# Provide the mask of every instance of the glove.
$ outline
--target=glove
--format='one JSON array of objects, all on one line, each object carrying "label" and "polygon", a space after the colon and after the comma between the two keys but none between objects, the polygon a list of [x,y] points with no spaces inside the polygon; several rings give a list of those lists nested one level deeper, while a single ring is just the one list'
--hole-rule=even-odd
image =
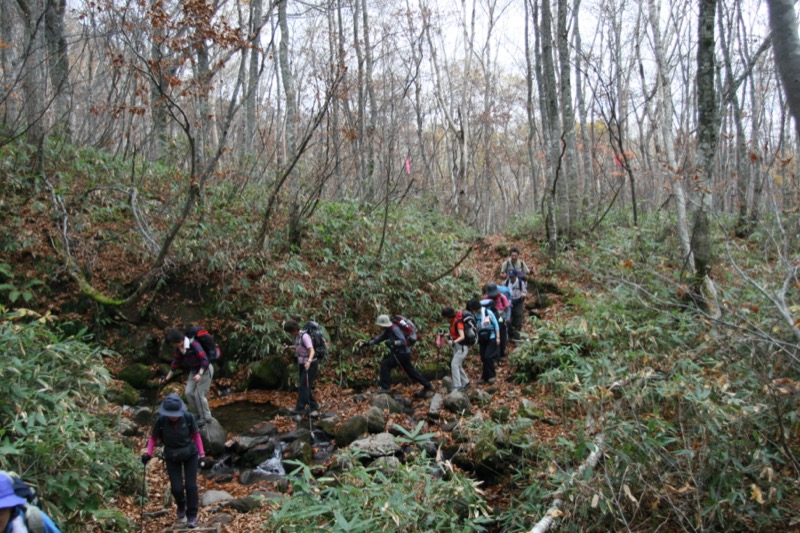
[{"label": "glove", "polygon": [[141,456],[141,461],[143,465],[147,465],[147,463],[151,460],[152,456],[146,453]]}]

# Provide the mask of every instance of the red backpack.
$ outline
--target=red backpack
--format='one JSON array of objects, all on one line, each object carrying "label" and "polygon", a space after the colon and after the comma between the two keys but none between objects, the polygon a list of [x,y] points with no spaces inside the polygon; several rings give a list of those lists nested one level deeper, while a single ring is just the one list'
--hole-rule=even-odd
[{"label": "red backpack", "polygon": [[418,340],[417,328],[411,320],[406,318],[401,315],[393,315],[391,319],[392,323],[400,328],[406,338],[407,346],[411,346],[417,342]]}]

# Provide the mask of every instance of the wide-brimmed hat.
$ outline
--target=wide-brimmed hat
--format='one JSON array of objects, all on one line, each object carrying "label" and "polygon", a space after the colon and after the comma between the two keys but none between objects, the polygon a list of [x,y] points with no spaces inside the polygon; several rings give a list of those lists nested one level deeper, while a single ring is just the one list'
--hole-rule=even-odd
[{"label": "wide-brimmed hat", "polygon": [[376,321],[376,325],[380,327],[391,327],[392,325],[391,321],[388,315],[379,315]]},{"label": "wide-brimmed hat", "polygon": [[170,393],[164,400],[159,408],[159,414],[169,417],[180,417],[187,411],[184,403],[181,399],[179,395],[175,393]]},{"label": "wide-brimmed hat", "polygon": [[499,294],[499,290],[497,285],[493,283],[492,283],[487,286],[487,293],[486,293],[488,297],[492,298],[498,295]]},{"label": "wide-brimmed hat", "polygon": [[19,505],[24,505],[27,503],[25,499],[18,496],[14,493],[13,482],[9,476],[5,474],[0,474],[0,509],[4,509],[18,506]]}]

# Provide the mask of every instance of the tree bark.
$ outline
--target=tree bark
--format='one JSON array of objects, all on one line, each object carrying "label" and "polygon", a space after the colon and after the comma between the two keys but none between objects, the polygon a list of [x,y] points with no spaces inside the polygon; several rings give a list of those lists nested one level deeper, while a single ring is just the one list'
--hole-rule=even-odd
[{"label": "tree bark", "polygon": [[798,33],[798,23],[793,0],[767,0],[769,11],[769,22],[772,30],[773,52],[775,63],[781,79],[789,108],[795,120],[796,133],[800,138],[800,37]]}]

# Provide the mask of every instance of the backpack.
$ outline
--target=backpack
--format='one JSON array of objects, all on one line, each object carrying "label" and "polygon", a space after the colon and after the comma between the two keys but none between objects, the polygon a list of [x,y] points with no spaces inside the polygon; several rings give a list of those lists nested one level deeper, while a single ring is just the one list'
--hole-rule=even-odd
[{"label": "backpack", "polygon": [[489,317],[490,310],[497,318],[497,313],[494,300],[488,299],[490,300],[482,300],[481,303],[482,308],[480,318],[480,323],[478,326],[478,335],[480,339],[485,340],[490,339],[492,334],[495,333],[495,329]]},{"label": "backpack", "polygon": [[305,325],[304,329],[300,332],[301,336],[306,333],[310,336],[315,354],[315,360],[324,361],[328,355],[328,349],[323,329],[316,321],[308,321]]},{"label": "backpack", "polygon": [[470,346],[476,344],[478,340],[478,329],[475,317],[469,310],[463,310],[461,313],[461,321],[464,327],[464,339],[462,342],[463,345]]},{"label": "backpack", "polygon": [[41,508],[42,503],[40,498],[35,489],[23,480],[18,474],[8,471],[0,471],[0,474],[5,475],[11,480],[12,485],[15,495],[26,500],[25,509],[25,525],[30,533],[44,533],[45,529],[43,515]]},{"label": "backpack", "polygon": [[394,315],[391,319],[392,323],[400,328],[406,338],[406,343],[409,347],[416,343],[418,340],[417,328],[411,320],[399,315]]},{"label": "backpack", "polygon": [[208,331],[200,326],[192,326],[186,330],[185,334],[190,340],[190,342],[197,341],[202,347],[210,363],[217,362],[220,358],[220,352],[214,340],[214,339]]}]

